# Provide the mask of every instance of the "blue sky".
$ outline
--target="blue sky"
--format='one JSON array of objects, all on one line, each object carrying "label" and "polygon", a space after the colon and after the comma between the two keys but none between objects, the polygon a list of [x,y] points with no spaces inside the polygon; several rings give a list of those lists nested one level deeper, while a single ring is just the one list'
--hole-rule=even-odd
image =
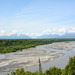
[{"label": "blue sky", "polygon": [[9,35],[17,33],[20,34],[20,33],[30,35],[37,35],[50,34],[48,33],[53,34],[60,34],[68,32],[75,32],[75,0],[0,0],[0,35]]}]

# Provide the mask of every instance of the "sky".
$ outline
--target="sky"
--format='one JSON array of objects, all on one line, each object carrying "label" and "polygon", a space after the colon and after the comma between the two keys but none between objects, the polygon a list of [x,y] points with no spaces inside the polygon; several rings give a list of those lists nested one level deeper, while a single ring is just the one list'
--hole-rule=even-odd
[{"label": "sky", "polygon": [[0,36],[4,35],[21,34],[25,34],[31,36],[38,36],[46,34],[58,34],[60,35],[65,33],[72,32],[72,33],[75,32],[75,0],[0,0]]}]

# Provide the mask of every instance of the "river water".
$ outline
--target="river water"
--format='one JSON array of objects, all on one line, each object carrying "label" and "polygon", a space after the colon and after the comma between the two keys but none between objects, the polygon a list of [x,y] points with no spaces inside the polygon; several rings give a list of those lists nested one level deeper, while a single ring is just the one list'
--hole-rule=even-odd
[{"label": "river water", "polygon": [[[65,67],[69,61],[69,57],[71,57],[75,56],[75,48],[71,49],[73,50],[66,51],[68,50],[64,50],[50,49],[46,48],[46,46],[52,45],[54,44],[47,44],[49,45],[45,45],[37,46],[36,49],[44,50],[48,50],[55,51],[54,53],[51,53],[47,55],[51,55],[59,53],[63,53],[64,55],[65,56],[61,56],[52,61],[44,63],[42,65],[43,73],[46,69],[50,69],[48,68],[55,66],[62,69],[65,68]],[[23,55],[13,55],[6,57],[6,54],[1,54],[0,57],[0,59],[5,59],[15,57],[23,57]],[[26,68],[25,67],[25,71],[33,71],[33,72],[37,70],[38,70],[38,65],[34,66]],[[3,73],[1,70],[0,75],[6,75],[8,72],[3,71]],[[74,48],[75,46],[75,42],[70,42],[70,43]],[[16,51],[16,53],[17,53],[17,52]]]}]

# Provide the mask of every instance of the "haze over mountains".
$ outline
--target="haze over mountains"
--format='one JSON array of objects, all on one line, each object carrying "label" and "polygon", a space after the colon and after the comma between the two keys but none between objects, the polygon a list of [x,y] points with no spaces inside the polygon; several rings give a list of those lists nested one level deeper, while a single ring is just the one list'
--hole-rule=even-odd
[{"label": "haze over mountains", "polygon": [[13,34],[9,36],[3,35],[5,36],[0,36],[0,39],[29,39],[30,37],[26,35],[20,34],[21,35]]},{"label": "haze over mountains", "polygon": [[75,38],[75,33],[66,33],[62,35],[54,34],[43,35],[38,38]]},{"label": "haze over mountains", "polygon": [[30,36],[23,34],[19,34],[21,35],[14,34],[7,36],[6,35],[0,36],[0,39],[27,39],[36,38],[40,39],[41,37],[43,39],[48,38],[46,39],[51,38],[75,38],[75,33],[66,33],[61,35],[55,34],[48,34],[37,36]]}]

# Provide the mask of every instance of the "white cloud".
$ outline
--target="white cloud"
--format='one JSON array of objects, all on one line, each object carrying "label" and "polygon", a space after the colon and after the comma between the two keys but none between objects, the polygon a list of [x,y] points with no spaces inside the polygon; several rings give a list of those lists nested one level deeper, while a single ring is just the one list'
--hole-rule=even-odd
[{"label": "white cloud", "polygon": [[0,30],[0,36],[7,35],[8,36],[13,34],[17,34],[19,32],[17,30],[13,30],[9,32],[5,30]]},{"label": "white cloud", "polygon": [[42,32],[46,33],[50,33],[51,31],[52,30],[48,29]]},{"label": "white cloud", "polygon": [[74,33],[75,32],[75,28],[68,29],[64,27],[60,28],[59,29],[57,28],[44,30],[43,32],[39,33],[26,33],[22,32],[19,30],[13,30],[9,32],[5,30],[0,30],[0,36],[6,35],[10,36],[8,35],[17,34],[19,36],[21,34],[31,36],[38,36],[50,34],[56,34],[61,35],[65,33]]},{"label": "white cloud", "polygon": [[75,32],[75,28],[73,28],[68,32],[74,33]]},{"label": "white cloud", "polygon": [[42,34],[40,33],[21,33],[29,36],[40,36]]},{"label": "white cloud", "polygon": [[17,34],[18,31],[17,30],[13,30],[10,32],[8,32],[8,36],[13,34]]},{"label": "white cloud", "polygon": [[43,30],[44,34],[59,34],[60,35],[67,32],[67,29],[64,27],[63,27],[59,29],[58,28],[50,29],[48,29],[44,31]]},{"label": "white cloud", "polygon": [[1,35],[6,35],[6,30],[0,30],[0,35],[3,36]]},{"label": "white cloud", "polygon": [[5,33],[7,31],[5,30],[1,30],[1,33]]},{"label": "white cloud", "polygon": [[66,29],[67,28],[63,27],[57,31],[61,33],[63,32],[66,32]]},{"label": "white cloud", "polygon": [[75,28],[71,28],[74,30],[75,30]]}]

